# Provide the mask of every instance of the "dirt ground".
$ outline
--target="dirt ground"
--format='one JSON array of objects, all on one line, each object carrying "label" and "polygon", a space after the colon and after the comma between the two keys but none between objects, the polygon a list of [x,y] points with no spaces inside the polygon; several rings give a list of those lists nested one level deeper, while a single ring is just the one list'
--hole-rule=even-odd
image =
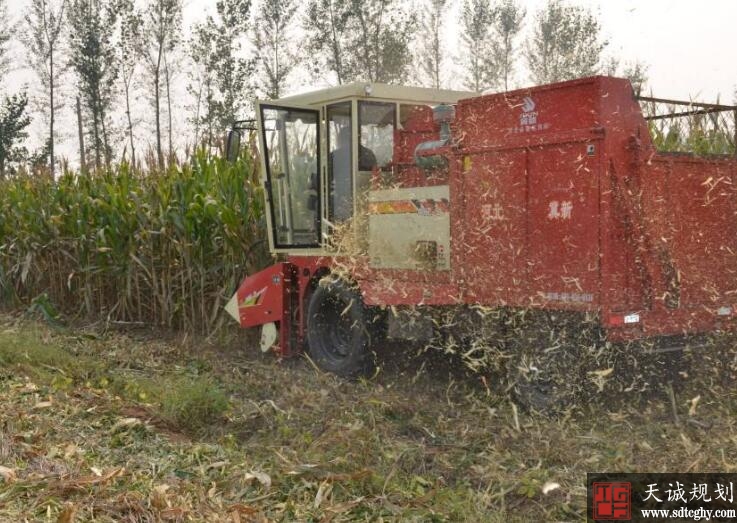
[{"label": "dirt ground", "polygon": [[650,396],[577,409],[564,417],[550,418],[525,413],[484,377],[466,372],[440,352],[419,355],[398,344],[382,351],[380,373],[371,380],[347,382],[318,371],[305,356],[285,362],[259,352],[255,340],[247,336],[236,345],[183,339],[143,330],[123,332],[94,328],[52,328],[39,323],[4,317],[0,321],[0,521],[130,521],[294,521],[325,522],[352,521],[576,521],[585,520],[586,472],[603,471],[735,471],[737,467],[736,393],[730,383],[720,384],[707,364],[696,367],[686,386],[671,396],[664,390]]}]

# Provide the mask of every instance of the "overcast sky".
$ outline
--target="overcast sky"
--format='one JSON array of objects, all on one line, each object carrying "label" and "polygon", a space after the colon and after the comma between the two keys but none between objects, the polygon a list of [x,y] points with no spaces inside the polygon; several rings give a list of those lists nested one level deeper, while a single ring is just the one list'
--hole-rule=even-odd
[{"label": "overcast sky", "polygon": [[[737,1],[733,0],[583,0],[569,0],[569,3],[585,6],[599,15],[603,36],[610,42],[604,54],[618,58],[623,62],[638,60],[648,65],[649,83],[647,88],[659,97],[714,101],[719,94],[722,102],[733,103],[737,84]],[[461,0],[451,0],[453,6],[449,12],[445,38],[451,63],[447,78],[460,78],[460,72],[452,69],[452,62],[458,62],[459,50],[454,48],[458,39],[458,11]],[[208,13],[214,13],[215,0],[185,0],[184,24],[187,34],[192,25],[204,19]],[[76,156],[74,125],[69,103],[66,116],[60,115],[61,124],[66,126],[59,149],[69,156]],[[12,72],[4,87],[11,92],[23,86],[33,87],[34,76],[20,67]],[[189,103],[185,98],[187,76],[181,73],[176,83],[180,98],[177,103],[177,126],[186,126],[185,115]],[[293,80],[288,95],[325,85],[322,80],[301,75]],[[536,11],[545,4],[545,0],[518,0],[529,11],[523,35],[529,30]],[[11,19],[20,20],[30,0],[8,0]],[[524,68],[517,73],[516,86],[528,85]],[[145,128],[150,111],[145,105],[140,106],[142,124]],[[23,50],[16,47],[16,64],[22,65]],[[33,132],[40,135],[43,128],[40,121],[35,123]],[[178,132],[179,137],[190,133]],[[457,83],[448,86],[459,88]]]},{"label": "overcast sky", "polygon": [[[692,96],[712,102],[719,93],[722,100],[731,102],[737,85],[737,0],[569,0],[570,4],[582,5],[599,14],[604,36],[609,42],[606,53],[627,61],[638,60],[649,65],[650,87],[657,96],[688,99]],[[185,0],[187,4],[185,14],[185,26],[197,22],[205,13],[214,12],[215,0]],[[449,15],[447,41],[450,46],[457,41],[458,6],[463,0],[451,0],[455,7]],[[525,29],[529,29],[535,13],[547,0],[518,0],[529,11]],[[528,85],[522,77],[517,83]],[[308,90],[310,85],[302,85],[301,90]]]}]

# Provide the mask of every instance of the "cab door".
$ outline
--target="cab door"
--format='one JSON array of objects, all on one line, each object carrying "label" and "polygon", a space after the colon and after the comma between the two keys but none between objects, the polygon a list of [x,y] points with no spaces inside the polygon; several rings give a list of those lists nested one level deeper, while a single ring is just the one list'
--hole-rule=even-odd
[{"label": "cab door", "polygon": [[318,110],[304,107],[288,106],[267,102],[257,103],[264,184],[267,202],[267,219],[270,247],[273,252],[291,252],[298,249],[319,249],[321,242],[321,213],[320,144],[320,115]]}]

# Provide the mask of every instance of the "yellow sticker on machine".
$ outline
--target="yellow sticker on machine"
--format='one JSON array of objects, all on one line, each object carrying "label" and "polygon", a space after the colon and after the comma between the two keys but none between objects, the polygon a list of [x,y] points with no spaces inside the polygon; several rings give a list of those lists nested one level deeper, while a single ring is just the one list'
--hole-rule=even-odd
[{"label": "yellow sticker on machine", "polygon": [[472,168],[472,160],[470,156],[467,155],[463,157],[463,171],[464,173],[470,171]]},{"label": "yellow sticker on machine", "polygon": [[450,205],[449,200],[445,198],[437,199],[421,199],[370,202],[369,207],[369,214],[375,215],[394,214],[409,214],[434,215],[448,213]]}]

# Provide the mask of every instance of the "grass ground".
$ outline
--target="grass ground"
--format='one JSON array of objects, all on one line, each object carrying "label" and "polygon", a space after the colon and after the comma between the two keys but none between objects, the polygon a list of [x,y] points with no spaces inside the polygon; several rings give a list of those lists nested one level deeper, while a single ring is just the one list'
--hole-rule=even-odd
[{"label": "grass ground", "polygon": [[305,357],[283,363],[257,351],[256,343],[244,342],[241,349],[221,349],[182,339],[150,339],[145,334],[56,329],[7,317],[0,319],[0,521],[132,521],[315,521],[573,521],[585,519],[585,475],[587,471],[736,471],[737,465],[736,392],[711,383],[711,378],[695,379],[675,397],[675,412],[666,396],[631,401],[613,408],[591,407],[559,420],[519,413],[508,399],[489,392],[480,378],[466,375],[434,354],[413,358],[385,353],[383,371],[372,381],[346,382],[317,371]]}]

